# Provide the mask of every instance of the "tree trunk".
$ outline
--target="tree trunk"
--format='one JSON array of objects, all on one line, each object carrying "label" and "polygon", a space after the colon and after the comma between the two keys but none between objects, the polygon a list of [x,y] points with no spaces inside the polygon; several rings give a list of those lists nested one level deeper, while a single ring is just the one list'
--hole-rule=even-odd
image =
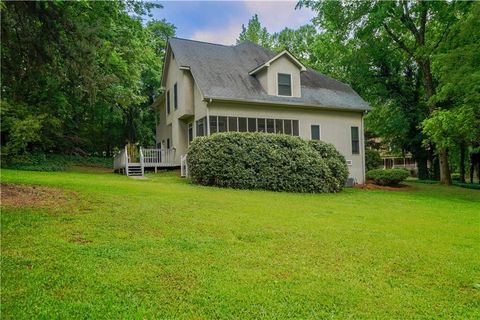
[{"label": "tree trunk", "polygon": [[442,148],[438,150],[440,163],[440,183],[446,185],[452,185],[452,183],[450,171],[448,161],[448,153],[446,149]]},{"label": "tree trunk", "polygon": [[462,143],[460,145],[460,167],[459,165],[460,173],[460,182],[465,183],[465,145],[466,144]]}]

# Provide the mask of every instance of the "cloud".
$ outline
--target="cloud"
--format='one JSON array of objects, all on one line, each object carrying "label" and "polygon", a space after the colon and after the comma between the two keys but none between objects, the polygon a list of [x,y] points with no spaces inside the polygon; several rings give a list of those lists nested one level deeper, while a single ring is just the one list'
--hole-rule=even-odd
[{"label": "cloud", "polygon": [[314,12],[306,8],[295,10],[296,1],[245,1],[244,3],[247,10],[250,14],[250,16],[257,14],[261,23],[266,27],[269,32],[276,32],[281,30],[286,27],[295,28],[308,23],[315,15]]},{"label": "cloud", "polygon": [[170,9],[167,4],[172,8],[177,9],[169,15],[178,26],[178,30],[179,35],[195,40],[231,45],[235,44],[236,40],[240,34],[242,24],[247,24],[249,19],[255,14],[257,14],[262,25],[265,26],[270,33],[281,31],[284,27],[295,28],[308,23],[313,18],[314,14],[310,9],[303,8],[295,11],[296,1],[275,1],[252,1],[194,2],[180,2],[166,3],[164,12]]},{"label": "cloud", "polygon": [[225,28],[219,29],[215,28],[214,30],[209,29],[205,30],[198,30],[193,33],[191,37],[192,40],[197,40],[202,41],[222,44],[229,45],[235,44],[236,40],[241,32],[241,24],[234,23],[230,25]]}]

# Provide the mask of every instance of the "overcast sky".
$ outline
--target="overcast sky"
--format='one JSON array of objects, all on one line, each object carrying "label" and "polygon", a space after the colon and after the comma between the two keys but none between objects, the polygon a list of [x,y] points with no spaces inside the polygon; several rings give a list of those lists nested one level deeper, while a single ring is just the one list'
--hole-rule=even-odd
[{"label": "overcast sky", "polygon": [[263,26],[267,27],[269,32],[274,32],[279,31],[285,27],[295,28],[308,23],[314,15],[310,9],[304,8],[300,10],[295,10],[296,1],[158,1],[163,5],[163,9],[154,9],[153,14],[155,19],[165,19],[169,22],[173,23],[177,28],[177,36],[184,38],[224,44],[235,44],[235,41],[241,31],[241,24],[247,24],[249,19],[256,13]]}]

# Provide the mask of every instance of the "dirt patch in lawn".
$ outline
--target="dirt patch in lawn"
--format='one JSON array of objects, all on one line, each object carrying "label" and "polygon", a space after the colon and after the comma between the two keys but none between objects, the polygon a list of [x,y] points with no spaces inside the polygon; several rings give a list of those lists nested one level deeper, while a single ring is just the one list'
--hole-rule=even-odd
[{"label": "dirt patch in lawn", "polygon": [[78,196],[74,191],[67,191],[60,189],[40,186],[28,185],[23,185],[3,184],[3,182],[0,186],[1,205],[16,207],[33,207],[50,208],[50,209],[71,207]]},{"label": "dirt patch in lawn", "polygon": [[383,186],[377,185],[370,183],[366,183],[368,184],[360,185],[356,185],[355,188],[363,189],[368,190],[377,190],[396,191],[410,191],[414,190],[414,187],[410,185],[401,184],[397,186]]}]

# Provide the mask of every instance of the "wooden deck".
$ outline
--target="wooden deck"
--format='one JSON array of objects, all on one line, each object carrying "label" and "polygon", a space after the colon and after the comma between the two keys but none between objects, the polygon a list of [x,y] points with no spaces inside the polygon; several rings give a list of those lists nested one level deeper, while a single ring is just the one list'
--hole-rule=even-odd
[{"label": "wooden deck", "polygon": [[119,151],[114,157],[114,172],[125,174],[129,176],[143,176],[146,168],[154,168],[155,172],[160,168],[168,168],[179,167],[180,164],[175,163],[175,149],[145,149],[140,146],[139,153],[139,162],[135,162],[131,161],[131,157],[128,153],[127,146],[125,148]]}]

